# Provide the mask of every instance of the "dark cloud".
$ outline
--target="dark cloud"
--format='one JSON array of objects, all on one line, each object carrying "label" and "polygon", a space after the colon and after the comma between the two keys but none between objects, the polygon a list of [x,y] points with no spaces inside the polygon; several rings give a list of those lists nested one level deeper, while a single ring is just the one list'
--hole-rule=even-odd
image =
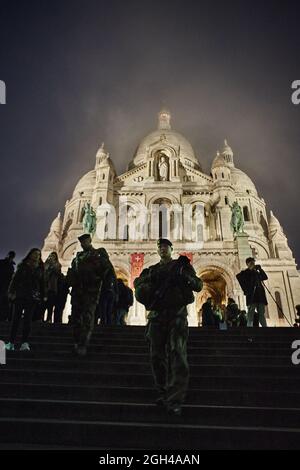
[{"label": "dark cloud", "polygon": [[299,61],[300,43],[297,21],[298,3],[291,1],[282,4],[239,1],[209,3],[202,1],[88,1],[1,2],[0,35],[0,78],[7,84],[7,105],[0,106],[1,212],[0,250],[2,254],[13,247],[21,254],[32,245],[42,245],[51,221],[70,196],[78,179],[94,165],[96,150],[104,140],[119,173],[124,171],[142,137],[156,127],[157,113],[163,104],[172,111],[172,125],[190,140],[204,168],[208,173],[216,150],[222,147],[224,138],[228,139],[235,153],[235,163],[253,179],[259,191],[282,224],[295,255],[299,259],[298,183],[300,144],[299,130],[300,108],[291,104],[291,82],[299,77]]}]

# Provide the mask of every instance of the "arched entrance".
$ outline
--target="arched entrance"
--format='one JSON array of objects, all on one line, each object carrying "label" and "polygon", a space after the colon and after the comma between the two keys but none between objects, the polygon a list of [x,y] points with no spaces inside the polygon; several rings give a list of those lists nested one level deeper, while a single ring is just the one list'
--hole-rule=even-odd
[{"label": "arched entrance", "polygon": [[196,308],[198,319],[198,323],[201,324],[201,312],[202,306],[210,296],[213,300],[213,303],[218,306],[223,306],[227,304],[228,294],[228,289],[225,277],[223,273],[217,268],[213,267],[209,267],[201,270],[198,275],[202,280],[203,284],[203,288],[196,297]]}]

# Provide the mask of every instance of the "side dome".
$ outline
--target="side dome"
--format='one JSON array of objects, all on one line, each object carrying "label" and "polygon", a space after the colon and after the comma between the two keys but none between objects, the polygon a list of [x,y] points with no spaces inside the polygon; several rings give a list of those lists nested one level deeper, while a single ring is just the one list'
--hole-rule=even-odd
[{"label": "side dome", "polygon": [[60,233],[61,232],[62,224],[61,213],[59,212],[57,216],[53,221],[50,228],[50,232],[56,232]]},{"label": "side dome", "polygon": [[73,194],[73,196],[75,196],[79,193],[83,192],[86,193],[90,193],[92,192],[96,182],[96,172],[95,170],[91,170],[82,177],[78,182],[75,187]]},{"label": "side dome", "polygon": [[256,195],[257,197],[257,192],[256,188],[254,184],[248,175],[239,169],[237,168],[232,168],[231,171],[232,180],[233,186],[234,186],[236,191],[245,193],[249,192]]}]

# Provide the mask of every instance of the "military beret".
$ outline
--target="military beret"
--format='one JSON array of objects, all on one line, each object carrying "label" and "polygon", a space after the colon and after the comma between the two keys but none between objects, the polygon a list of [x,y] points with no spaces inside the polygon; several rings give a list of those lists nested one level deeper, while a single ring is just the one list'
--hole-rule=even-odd
[{"label": "military beret", "polygon": [[85,240],[86,239],[91,238],[91,235],[89,234],[82,234],[82,235],[78,237],[78,239],[80,242]]},{"label": "military beret", "polygon": [[158,239],[157,244],[158,247],[162,245],[167,245],[171,247],[173,246],[171,241],[167,239],[163,238],[159,238],[161,239]]}]

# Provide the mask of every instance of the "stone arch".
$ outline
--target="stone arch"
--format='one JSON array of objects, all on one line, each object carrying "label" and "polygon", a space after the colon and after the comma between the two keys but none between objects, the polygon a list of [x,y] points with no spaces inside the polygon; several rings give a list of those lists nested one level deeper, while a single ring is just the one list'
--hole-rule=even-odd
[{"label": "stone arch", "polygon": [[266,239],[268,239],[269,234],[268,233],[268,225],[267,220],[266,220],[262,211],[260,211],[260,217],[259,222],[262,227],[263,232]]},{"label": "stone arch", "polygon": [[260,240],[259,240],[251,238],[249,240],[250,247],[255,250],[256,250],[260,259],[269,259],[270,257],[269,248],[267,244]]},{"label": "stone arch", "polygon": [[193,263],[193,266],[197,274],[197,275],[201,275],[202,272],[208,269],[215,270],[220,272],[224,278],[228,287],[228,292],[229,296],[233,295],[233,294],[239,286],[235,277],[233,270],[223,263],[215,260],[207,260],[207,261],[199,259]]},{"label": "stone arch", "polygon": [[233,288],[234,283],[232,277],[225,268],[216,263],[212,263],[205,265],[200,265],[196,271],[198,276],[202,279],[203,285],[202,289],[195,297],[195,307],[199,325],[201,322],[201,310],[202,306],[206,301],[208,297],[212,298],[215,305],[224,308],[227,303],[228,297],[233,296],[234,289]]},{"label": "stone arch", "polygon": [[[121,225],[123,225],[125,221],[127,226],[128,224],[129,240],[143,240],[148,238],[148,219],[149,221],[148,211],[145,205],[139,199],[132,197],[127,197],[123,200],[119,201],[117,210],[118,222],[118,230],[119,238],[122,239],[122,233],[123,229]],[[127,212],[126,217],[130,215],[130,220],[123,220],[124,215],[122,210],[120,213],[120,208],[121,206],[125,207]]]},{"label": "stone arch", "polygon": [[282,298],[282,294],[280,290],[279,289],[275,289],[274,294],[275,299],[278,305],[277,306],[277,312],[279,320],[284,318],[283,311]]},{"label": "stone arch", "polygon": [[268,289],[271,291],[273,297],[278,304],[279,297],[278,299],[278,293],[280,296],[280,300],[279,304],[285,316],[281,313],[278,307],[267,291],[266,293],[268,300],[268,304],[270,315],[270,320],[276,324],[280,326],[287,326],[287,321],[285,317],[291,319],[289,309],[287,295],[285,289],[280,286],[276,285]]},{"label": "stone arch", "polygon": [[[171,165],[171,160],[167,153],[163,151],[159,151],[155,154],[154,161],[154,176],[155,180],[160,181],[170,181]],[[165,175],[163,179],[160,174],[160,164],[163,160],[166,167],[167,167]]]},{"label": "stone arch", "polygon": [[150,209],[152,204],[158,199],[164,199],[169,200],[171,204],[180,204],[180,200],[175,196],[172,194],[165,192],[159,192],[150,197],[150,198],[147,203],[147,208]]},{"label": "stone arch", "polygon": [[246,205],[244,205],[243,208],[243,213],[244,221],[246,222],[250,222],[251,220],[250,211],[248,206]]},{"label": "stone arch", "polygon": [[143,205],[143,201],[139,197],[131,195],[127,196],[128,195],[124,195],[119,197],[117,203],[117,207],[119,207],[121,202],[122,204],[124,199],[124,202],[134,206],[139,205]]},{"label": "stone arch", "polygon": [[[173,240],[177,240],[182,238],[182,226],[183,220],[182,207],[175,198],[170,195],[162,196],[164,195],[157,195],[151,198],[151,201],[148,205],[149,219],[149,239],[156,239],[161,237],[165,238],[169,238]],[[155,204],[159,207],[154,207]]]},{"label": "stone arch", "polygon": [[105,203],[97,207],[97,221],[96,236],[98,241],[109,240],[107,239],[113,240],[117,237],[117,216],[115,206],[109,203]]},{"label": "stone arch", "polygon": [[117,257],[112,256],[110,259],[114,267],[115,272],[117,276],[118,277],[119,277],[124,281],[126,281],[129,285],[130,279],[130,271],[128,266],[127,263],[120,261],[119,261]]},{"label": "stone arch", "polygon": [[185,204],[189,204],[194,208],[196,204],[203,204],[204,209],[203,218],[203,241],[206,241],[215,238],[215,233],[216,229],[215,224],[216,224],[216,220],[212,205],[210,201],[204,195],[203,197],[199,196],[194,196],[189,198],[185,200]]},{"label": "stone arch", "polygon": [[171,172],[171,165],[173,160],[177,157],[177,153],[175,149],[171,146],[164,142],[164,143],[161,142],[157,145],[151,150],[150,157],[153,162],[153,176],[155,181],[159,181],[158,165],[159,161],[161,155],[164,155],[167,159],[167,160],[169,167],[168,176],[168,180],[170,180]]},{"label": "stone arch", "polygon": [[76,253],[76,249],[78,242],[76,239],[67,243],[66,246],[64,246],[62,253],[62,258],[65,259],[72,260]]},{"label": "stone arch", "polygon": [[67,238],[68,232],[70,228],[73,223],[73,219],[72,218],[68,218],[63,229],[62,236],[62,240],[63,240]]}]

